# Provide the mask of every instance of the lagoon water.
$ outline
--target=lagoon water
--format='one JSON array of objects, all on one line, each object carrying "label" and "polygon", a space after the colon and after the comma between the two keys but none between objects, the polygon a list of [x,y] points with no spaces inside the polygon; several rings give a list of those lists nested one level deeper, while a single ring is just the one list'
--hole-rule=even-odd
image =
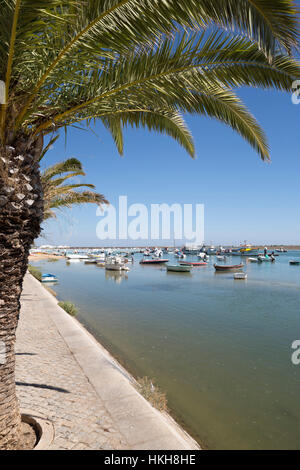
[{"label": "lagoon water", "polygon": [[[194,267],[191,273],[167,273],[164,266],[139,266],[140,255],[135,255],[135,262],[128,273],[121,275],[93,265],[62,260],[54,263],[43,261],[32,263],[42,268],[43,273],[51,272],[59,276],[59,283],[54,287],[59,299],[73,301],[79,309],[78,318],[97,339],[122,361],[134,375],[154,378],[159,387],[167,393],[169,407],[175,416],[203,446],[212,449],[300,449],[300,366],[291,364],[292,342],[300,337],[300,266],[290,266],[288,262],[292,257],[300,257],[300,253],[289,252],[278,257],[275,263],[246,263],[247,281],[234,280],[232,273],[215,273],[213,268],[214,256],[207,267]],[[234,257],[232,261],[235,265],[240,258]],[[172,265],[175,259],[169,256]]]}]

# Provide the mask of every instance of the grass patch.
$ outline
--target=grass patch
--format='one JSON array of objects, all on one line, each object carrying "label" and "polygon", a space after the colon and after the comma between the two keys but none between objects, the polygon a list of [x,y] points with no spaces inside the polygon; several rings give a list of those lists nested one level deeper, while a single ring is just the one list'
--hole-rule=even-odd
[{"label": "grass patch", "polygon": [[167,398],[165,393],[159,390],[157,386],[154,385],[154,381],[147,377],[137,379],[137,388],[140,393],[146,400],[150,402],[151,405],[160,411],[167,411]]},{"label": "grass patch", "polygon": [[42,272],[37,267],[30,265],[28,266],[28,270],[32,276],[33,275],[37,280],[41,281],[42,279]]},{"label": "grass patch", "polygon": [[68,314],[72,316],[76,316],[77,312],[76,306],[72,303],[68,301],[60,301],[62,302],[58,302],[58,305],[65,310]]}]

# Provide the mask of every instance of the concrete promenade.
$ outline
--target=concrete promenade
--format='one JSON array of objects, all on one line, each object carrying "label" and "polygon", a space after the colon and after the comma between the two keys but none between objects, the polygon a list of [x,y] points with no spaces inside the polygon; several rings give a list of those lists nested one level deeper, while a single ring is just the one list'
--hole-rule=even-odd
[{"label": "concrete promenade", "polygon": [[54,436],[49,449],[93,449],[116,450],[136,449],[159,450],[194,450],[199,448],[195,441],[178,426],[169,416],[154,409],[137,391],[133,385],[133,379],[118,363],[83,327],[77,320],[71,317],[58,306],[55,298],[35,279],[28,273],[25,278],[22,299],[21,317],[17,333],[17,360],[16,377],[18,394],[22,410],[51,421],[54,427]]}]

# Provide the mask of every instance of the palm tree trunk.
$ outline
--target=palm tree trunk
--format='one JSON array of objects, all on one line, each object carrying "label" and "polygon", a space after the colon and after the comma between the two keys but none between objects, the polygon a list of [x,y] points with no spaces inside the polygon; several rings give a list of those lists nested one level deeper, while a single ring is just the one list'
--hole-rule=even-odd
[{"label": "palm tree trunk", "polygon": [[36,142],[29,142],[24,139],[20,138],[12,146],[0,148],[0,283],[0,449],[14,449],[18,447],[21,418],[16,394],[15,377],[15,357],[14,350],[16,330],[20,311],[20,298],[23,280],[27,267],[29,250],[35,238],[39,235],[43,212],[43,197],[39,171],[38,156],[40,149]]}]

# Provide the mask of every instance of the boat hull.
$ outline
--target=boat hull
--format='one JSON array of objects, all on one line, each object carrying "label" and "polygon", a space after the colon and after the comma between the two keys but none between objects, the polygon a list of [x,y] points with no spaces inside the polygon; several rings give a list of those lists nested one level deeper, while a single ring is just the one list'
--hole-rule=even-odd
[{"label": "boat hull", "polygon": [[114,265],[105,265],[105,269],[107,270],[114,271],[120,271],[122,270],[122,266]]},{"label": "boat hull", "polygon": [[194,267],[201,266],[205,266],[208,264],[205,262],[194,262],[184,261],[180,261],[180,265],[185,266],[196,266]]},{"label": "boat hull", "polygon": [[147,265],[154,264],[163,264],[168,262],[170,260],[166,259],[159,259],[155,260],[151,259],[152,260],[142,260],[141,259],[140,264],[146,265],[147,263]]},{"label": "boat hull", "polygon": [[243,269],[244,265],[242,262],[241,264],[235,265],[231,265],[225,266],[227,265],[220,265],[214,264],[214,267],[216,271],[230,272],[231,271]]},{"label": "boat hull", "polygon": [[237,280],[246,280],[247,278],[247,274],[243,273],[235,273],[234,275],[234,279]]},{"label": "boat hull", "polygon": [[191,269],[191,266],[184,266],[170,265],[168,266],[167,267],[167,271],[170,272],[177,272],[190,273]]},{"label": "boat hull", "polygon": [[43,283],[50,282],[57,282],[58,280],[58,278],[54,275],[50,275],[50,274],[48,275],[43,275],[42,278],[41,282]]}]

